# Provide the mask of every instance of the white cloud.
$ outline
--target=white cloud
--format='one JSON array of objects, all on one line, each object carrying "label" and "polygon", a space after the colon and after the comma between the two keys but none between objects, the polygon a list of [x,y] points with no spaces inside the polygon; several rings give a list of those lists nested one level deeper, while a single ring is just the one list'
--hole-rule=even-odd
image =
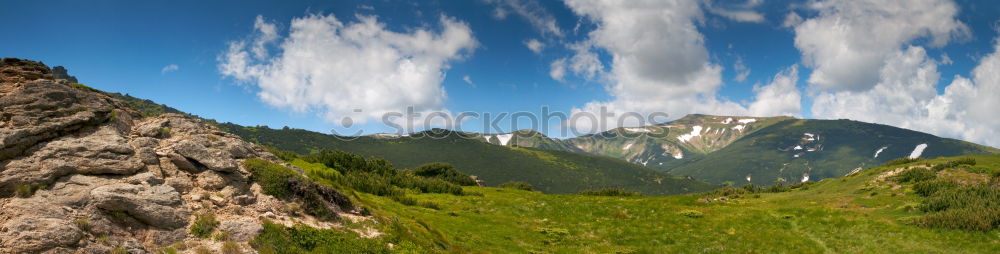
[{"label": "white cloud", "polygon": [[809,9],[819,12],[817,17],[808,19],[795,26],[795,46],[802,52],[804,64],[814,70],[807,81],[818,89],[863,91],[869,89],[879,81],[879,71],[889,57],[903,45],[919,38],[928,38],[931,46],[942,46],[957,37],[966,37],[970,33],[965,24],[955,18],[959,8],[952,2],[947,0],[921,0],[899,1],[863,0],[829,0],[810,3]]},{"label": "white cloud", "polygon": [[[607,82],[606,89],[613,98],[608,101],[594,101],[573,110],[574,114],[588,112],[597,114],[602,108],[619,114],[626,112],[648,113],[655,112],[666,112],[672,117],[679,117],[689,113],[735,114],[746,113],[747,109],[735,103],[717,99],[716,92],[722,85],[721,71],[722,67],[710,62],[703,36],[697,29],[695,21],[701,19],[703,15],[698,2],[685,0],[669,1],[570,0],[566,3],[575,13],[597,23],[596,29],[590,32],[587,40],[570,46],[577,52],[572,58],[593,59],[593,61],[580,61],[583,66],[601,65],[594,49],[609,53],[611,60],[609,73],[603,73],[603,68],[582,68],[584,76],[600,77],[607,75],[599,80]],[[589,123],[569,123],[581,130],[590,129],[578,127]],[[616,123],[610,123],[597,129],[615,127]],[[563,66],[554,63],[553,67]]]},{"label": "white cloud", "polygon": [[558,26],[556,20],[553,15],[548,12],[537,0],[486,0],[486,2],[491,3],[495,5],[494,12],[494,17],[500,20],[505,19],[512,12],[523,18],[531,24],[536,29],[543,34],[550,34],[559,37],[563,37],[563,32]]},{"label": "white cloud", "polygon": [[[447,94],[441,84],[450,62],[461,59],[474,51],[478,44],[467,24],[442,15],[439,20],[441,28],[437,31],[427,28],[408,29],[404,32],[391,31],[374,16],[357,15],[358,21],[344,23],[332,15],[310,15],[293,19],[287,37],[279,38],[276,34],[275,25],[258,18],[255,24],[256,36],[247,40],[231,42],[228,50],[219,56],[219,69],[222,74],[241,82],[259,87],[258,97],[267,104],[300,112],[311,111],[321,112],[331,122],[349,115],[355,116],[356,121],[363,122],[368,119],[377,119],[387,112],[404,112],[408,106],[419,112],[442,109]],[[270,57],[266,47],[258,47],[260,41],[273,41],[278,44],[274,55]]]},{"label": "white cloud", "polygon": [[544,43],[536,39],[530,39],[525,41],[524,42],[525,46],[530,50],[536,54],[540,54],[545,45]]},{"label": "white cloud", "polygon": [[469,75],[466,75],[462,77],[462,80],[474,88],[476,87],[476,85],[471,79]]},{"label": "white cloud", "polygon": [[958,76],[939,95],[937,87],[940,82],[939,64],[950,64],[950,57],[942,55],[938,61],[930,57],[923,45],[913,45],[926,40],[929,47],[942,47],[953,40],[969,37],[969,28],[955,18],[958,11],[954,3],[942,0],[914,0],[900,2],[872,1],[833,1],[815,2],[809,7],[820,12],[818,17],[806,20],[796,26],[796,45],[803,54],[805,63],[815,69],[809,80],[814,96],[812,115],[818,118],[845,118],[886,124],[996,146],[1000,145],[1000,118],[995,117],[995,109],[1000,107],[1000,76],[996,71],[1000,66],[1000,52],[995,52],[981,59],[979,64],[972,72],[972,79]]},{"label": "white cloud", "polygon": [[258,33],[253,42],[253,47],[250,49],[258,60],[264,59],[269,56],[266,46],[274,42],[278,39],[277,26],[264,20],[263,16],[259,15],[255,18],[254,30]]},{"label": "white cloud", "polygon": [[749,114],[753,116],[776,116],[781,115],[792,116],[796,116],[800,115],[801,109],[801,95],[796,85],[798,81],[798,66],[794,65],[775,75],[771,83],[765,86],[755,86],[754,91],[756,94],[755,101],[749,105]]},{"label": "white cloud", "polygon": [[550,64],[550,70],[549,74],[551,78],[560,82],[565,81],[566,69],[566,58],[561,58],[563,59],[558,59],[554,61]]},{"label": "white cloud", "polygon": [[744,82],[749,75],[751,71],[751,69],[744,65],[742,58],[743,57],[738,57],[735,62],[733,67],[736,72],[737,72],[736,75],[733,79],[738,82]]},{"label": "white cloud", "polygon": [[803,19],[801,16],[794,12],[789,12],[786,16],[782,24],[782,27],[791,28],[792,28],[802,23]]},{"label": "white cloud", "polygon": [[760,23],[765,21],[764,15],[751,9],[762,3],[762,0],[750,0],[742,4],[728,4],[724,3],[717,5],[712,1],[705,1],[707,11],[713,14],[718,15],[737,22],[745,22]]},{"label": "white cloud", "polygon": [[161,70],[161,74],[166,74],[166,73],[175,71],[179,70],[179,66],[175,64],[170,64],[166,66],[164,66]]},{"label": "white cloud", "polygon": [[854,91],[824,92],[816,96],[812,111],[815,116],[826,118],[846,118],[888,124],[948,137],[953,137],[994,146],[1000,146],[1000,131],[995,127],[1000,125],[1000,120],[996,116],[995,110],[1000,107],[1000,101],[995,100],[1000,97],[1000,75],[996,72],[1000,67],[1000,52],[995,52],[982,59],[972,73],[972,80],[958,75],[945,89],[944,94],[938,94],[935,86],[939,81],[939,74],[936,61],[929,58],[922,47],[913,46],[890,56],[887,63],[880,71],[880,82],[870,90],[858,92]]}]

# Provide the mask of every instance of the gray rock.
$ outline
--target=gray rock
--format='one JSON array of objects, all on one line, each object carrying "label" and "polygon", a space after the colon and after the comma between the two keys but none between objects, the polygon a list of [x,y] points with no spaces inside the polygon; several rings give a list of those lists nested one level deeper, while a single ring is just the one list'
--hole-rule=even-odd
[{"label": "gray rock", "polygon": [[209,190],[219,190],[227,186],[227,180],[222,177],[218,172],[212,171],[205,171],[198,174],[197,178],[197,182],[200,187]]},{"label": "gray rock", "polygon": [[186,225],[191,213],[183,205],[179,193],[169,186],[165,185],[152,186],[136,185],[120,183],[96,188],[91,191],[92,203],[99,208],[111,211],[123,211],[140,221],[150,226],[168,229],[178,228]]},{"label": "gray rock", "polygon": [[249,241],[258,235],[263,229],[261,225],[256,222],[248,221],[223,221],[219,229],[225,232],[229,233],[231,240],[239,242]]},{"label": "gray rock", "polygon": [[81,231],[70,221],[64,219],[50,218],[16,218],[7,221],[0,226],[0,253],[35,253],[59,247],[69,247],[77,243],[83,235]]},{"label": "gray rock", "polygon": [[196,161],[209,169],[217,171],[230,172],[236,171],[237,167],[232,155],[228,151],[219,149],[211,149],[203,145],[187,140],[183,140],[176,143],[174,149],[177,153],[189,159]]}]

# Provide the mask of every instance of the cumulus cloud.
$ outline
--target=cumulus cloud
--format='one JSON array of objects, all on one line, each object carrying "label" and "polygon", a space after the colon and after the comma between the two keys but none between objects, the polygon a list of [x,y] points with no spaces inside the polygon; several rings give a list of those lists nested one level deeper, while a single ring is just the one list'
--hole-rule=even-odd
[{"label": "cumulus cloud", "polygon": [[819,118],[845,118],[892,125],[994,146],[1000,145],[1000,133],[996,128],[1000,123],[994,110],[1000,107],[1000,78],[996,71],[1000,66],[1000,53],[995,52],[981,59],[969,78],[957,75],[940,95],[937,88],[941,79],[937,66],[951,64],[950,57],[942,55],[938,61],[928,56],[925,46],[940,47],[956,39],[969,36],[968,27],[956,19],[957,7],[950,1],[927,0],[901,2],[835,1],[816,2],[810,7],[820,12],[818,17],[804,21],[796,27],[796,46],[802,51],[806,64],[816,68],[808,80],[814,95],[812,109],[813,116]]},{"label": "cumulus cloud", "polygon": [[550,13],[536,0],[486,0],[486,2],[494,5],[494,17],[501,20],[506,19],[510,13],[516,14],[527,21],[537,30],[544,35],[553,35],[559,37],[563,37],[563,32],[559,27],[554,16]]},{"label": "cumulus cloud", "polygon": [[175,64],[170,64],[166,66],[164,66],[161,70],[161,74],[165,74],[171,72],[179,70],[179,66]]},{"label": "cumulus cloud", "polygon": [[858,92],[854,91],[824,92],[816,96],[812,111],[815,116],[829,118],[847,118],[893,125],[994,146],[1000,146],[1000,131],[996,128],[1000,123],[995,111],[1000,105],[996,98],[1000,98],[1000,76],[996,71],[1000,66],[1000,52],[995,52],[983,58],[973,71],[971,79],[958,76],[945,88],[943,94],[938,94],[935,86],[939,81],[940,74],[937,70],[937,62],[928,57],[924,48],[917,46],[912,46],[907,49],[893,54],[886,65],[880,70],[880,82],[870,90]]},{"label": "cumulus cloud", "polygon": [[770,84],[763,86],[755,86],[754,91],[756,94],[754,102],[749,105],[748,111],[750,115],[757,116],[777,116],[781,115],[788,116],[799,116],[801,111],[801,103],[802,97],[796,85],[798,81],[798,66],[794,65],[775,75]]},{"label": "cumulus cloud", "polygon": [[550,70],[549,74],[551,78],[560,82],[565,81],[566,69],[566,59],[562,58],[563,59],[558,59],[554,61],[550,64]]},{"label": "cumulus cloud", "polygon": [[[553,63],[553,70],[569,67],[577,75],[572,59],[594,59],[580,61],[582,66],[603,66],[595,51],[600,50],[610,55],[610,70],[604,73],[602,68],[582,68],[584,76],[591,74],[606,83],[606,89],[613,99],[606,101],[593,101],[573,110],[573,114],[588,113],[595,115],[602,110],[619,114],[634,112],[646,114],[654,112],[666,112],[672,117],[679,117],[690,113],[743,114],[748,112],[746,108],[734,102],[718,99],[716,93],[723,84],[721,76],[722,67],[710,62],[703,36],[694,23],[704,17],[699,2],[683,0],[667,1],[569,0],[566,4],[578,15],[584,17],[597,24],[596,29],[590,32],[586,41],[570,46],[576,53],[568,60],[564,59]],[[594,119],[606,122],[608,126],[598,126],[586,121],[569,123],[581,131],[597,130],[635,123],[611,123],[605,119]],[[578,126],[589,126],[595,128],[582,128]]]},{"label": "cumulus cloud", "polygon": [[807,81],[817,88],[822,89],[861,91],[869,89],[879,81],[879,71],[885,64],[887,59],[903,45],[919,38],[928,38],[931,46],[942,46],[957,38],[967,37],[969,33],[967,26],[955,18],[958,8],[952,1],[944,0],[882,1],[878,0],[829,0],[813,2],[808,6],[809,10],[819,12],[816,17],[805,20],[795,26],[795,46],[802,52],[804,64],[814,70]]},{"label": "cumulus cloud", "polygon": [[536,39],[529,39],[524,42],[525,46],[530,50],[536,54],[540,54],[542,50],[545,46],[545,44],[540,41]]},{"label": "cumulus cloud", "polygon": [[[439,17],[440,29],[421,28],[409,29],[404,32],[391,31],[374,16],[358,15],[356,22],[344,22],[331,15],[313,15],[292,19],[287,36],[278,36],[276,25],[258,17],[254,25],[255,33],[251,38],[230,43],[228,49],[218,58],[220,74],[259,88],[258,96],[264,103],[298,112],[317,111],[331,121],[336,121],[342,117],[352,115],[360,122],[370,119],[378,119],[386,112],[404,112],[409,106],[418,112],[444,109],[445,91],[441,84],[451,61],[460,60],[474,51],[478,44],[467,24],[445,16]],[[267,50],[270,43],[275,43],[273,55]]]}]

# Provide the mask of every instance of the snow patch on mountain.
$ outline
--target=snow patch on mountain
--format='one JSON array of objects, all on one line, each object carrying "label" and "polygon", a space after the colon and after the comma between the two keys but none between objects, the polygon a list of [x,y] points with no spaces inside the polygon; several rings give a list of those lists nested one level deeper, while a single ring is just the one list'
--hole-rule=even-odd
[{"label": "snow patch on mountain", "polygon": [[506,134],[500,134],[495,136],[498,138],[502,145],[506,146],[510,140],[513,136],[513,133],[510,133]]},{"label": "snow patch on mountain", "polygon": [[634,132],[645,133],[650,132],[647,128],[643,127],[627,127],[622,129],[629,132]]},{"label": "snow patch on mountain", "polygon": [[625,150],[626,150],[630,149],[633,145],[633,143],[626,143],[628,144],[624,145],[622,149]]},{"label": "snow patch on mountain", "polygon": [[792,149],[797,150],[801,150],[803,149],[802,146],[798,145],[797,145]]},{"label": "snow patch on mountain", "polygon": [[888,148],[884,146],[882,147],[876,151],[873,158],[878,158],[879,154],[884,151],[884,150]]},{"label": "snow patch on mountain", "polygon": [[908,158],[913,159],[918,158],[922,155],[923,151],[927,148],[928,144],[924,143],[916,146],[915,148],[911,153]]},{"label": "snow patch on mountain", "polygon": [[722,124],[728,124],[732,123],[733,119],[734,118],[729,118],[725,119],[723,122],[722,120]]},{"label": "snow patch on mountain", "polygon": [[809,179],[810,178],[808,173],[804,173],[802,178],[801,182],[803,182],[803,183],[808,181]]},{"label": "snow patch on mountain", "polygon": [[673,153],[673,157],[676,159],[683,159],[684,157],[684,156],[683,152],[679,151],[675,153]]},{"label": "snow patch on mountain", "polygon": [[688,142],[691,138],[696,137],[701,135],[702,126],[693,126],[692,129],[693,129],[691,133],[685,134],[677,137],[679,141],[684,142]]},{"label": "snow patch on mountain", "polygon": [[745,127],[744,125],[738,125],[734,127],[731,128],[738,131],[742,131]]},{"label": "snow patch on mountain", "polygon": [[741,119],[737,121],[740,123],[745,124],[752,123],[757,121],[757,119],[752,119],[752,118],[750,119]]}]

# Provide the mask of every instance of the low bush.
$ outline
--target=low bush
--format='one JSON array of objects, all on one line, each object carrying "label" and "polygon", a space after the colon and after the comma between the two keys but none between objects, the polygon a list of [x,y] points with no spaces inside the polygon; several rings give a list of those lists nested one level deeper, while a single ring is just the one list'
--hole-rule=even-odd
[{"label": "low bush", "polygon": [[920,182],[935,179],[936,175],[935,171],[928,169],[920,167],[906,170],[895,176],[891,179],[897,182],[902,183]]},{"label": "low bush", "polygon": [[641,194],[638,192],[627,191],[620,188],[602,188],[604,189],[590,190],[586,190],[578,193],[582,195],[599,196],[638,196]]},{"label": "low bush", "polygon": [[704,217],[704,214],[702,212],[695,210],[685,210],[678,212],[678,214],[686,217],[693,218],[700,218]]},{"label": "low bush", "polygon": [[472,179],[470,175],[461,172],[455,168],[451,164],[436,162],[434,163],[430,163],[424,164],[413,169],[412,171],[414,175],[430,178],[436,178],[455,184],[463,186],[475,186],[477,185],[476,181]]},{"label": "low bush", "polygon": [[195,220],[192,224],[190,231],[191,234],[197,237],[206,238],[210,236],[214,230],[219,224],[214,215],[210,213],[202,213],[197,215]]},{"label": "low bush", "polygon": [[913,185],[913,189],[915,193],[919,195],[924,197],[928,197],[934,194],[940,190],[954,188],[958,185],[950,181],[936,180],[926,181],[919,182]]},{"label": "low bush", "polygon": [[233,241],[226,241],[222,244],[220,252],[223,254],[242,254],[243,250],[241,246],[237,243]]},{"label": "low bush", "polygon": [[329,186],[317,184],[302,176],[289,168],[260,159],[249,159],[245,161],[243,166],[251,172],[251,179],[262,187],[264,193],[283,200],[297,200],[303,202],[305,212],[311,215],[328,220],[336,218],[336,214],[330,206],[337,206],[345,210],[351,209],[354,205],[347,197]]},{"label": "low bush", "polygon": [[891,160],[883,164],[882,166],[893,166],[907,164],[920,161],[920,159],[918,158],[899,158],[897,159]]},{"label": "low bush", "polygon": [[344,232],[333,229],[318,229],[299,224],[292,227],[287,227],[265,220],[262,232],[250,242],[251,246],[263,254],[286,253],[390,253],[390,249],[377,238],[363,238],[352,232]]},{"label": "low bush", "polygon": [[534,189],[532,185],[525,182],[515,181],[510,181],[499,185],[498,187],[501,188],[505,188],[522,190],[529,191],[534,191]]}]

